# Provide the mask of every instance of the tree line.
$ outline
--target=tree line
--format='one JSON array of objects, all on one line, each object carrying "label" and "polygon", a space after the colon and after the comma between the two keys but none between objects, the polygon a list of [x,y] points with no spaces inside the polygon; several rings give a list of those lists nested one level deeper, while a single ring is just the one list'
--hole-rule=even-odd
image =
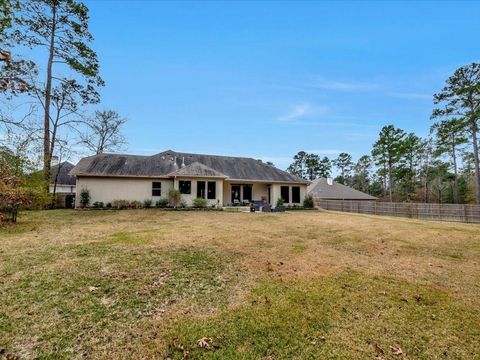
[{"label": "tree line", "polygon": [[459,68],[447,79],[444,87],[437,93],[433,95],[433,106],[429,136],[423,138],[413,133],[409,133],[392,125],[387,125],[382,128],[369,154],[363,155],[355,162],[350,154],[343,152],[333,159],[301,151],[294,156],[292,163],[286,171],[310,181],[320,177],[330,177],[334,169],[338,175],[336,181],[387,201],[399,201],[451,203],[479,203],[480,191],[478,136],[480,115],[480,64],[474,63]]},{"label": "tree line", "polygon": [[[23,192],[31,180],[33,171],[41,167],[40,182],[44,198],[48,198],[52,164],[56,160],[67,160],[74,155],[100,154],[106,151],[118,151],[126,142],[121,130],[126,121],[118,112],[108,109],[99,109],[101,88],[106,85],[100,75],[100,64],[97,54],[91,47],[93,37],[89,30],[89,9],[81,2],[73,0],[1,0],[0,5],[0,163],[2,170],[0,181],[4,195],[10,189],[8,199],[0,197],[0,209],[15,207],[14,194]],[[33,55],[31,59],[20,55],[26,48]]]}]

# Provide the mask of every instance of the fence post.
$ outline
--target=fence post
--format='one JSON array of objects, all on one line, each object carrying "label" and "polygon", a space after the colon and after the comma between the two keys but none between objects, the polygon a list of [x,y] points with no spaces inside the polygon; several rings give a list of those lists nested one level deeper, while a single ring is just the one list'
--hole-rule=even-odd
[{"label": "fence post", "polygon": [[377,204],[375,200],[374,203],[374,214],[377,215]]}]

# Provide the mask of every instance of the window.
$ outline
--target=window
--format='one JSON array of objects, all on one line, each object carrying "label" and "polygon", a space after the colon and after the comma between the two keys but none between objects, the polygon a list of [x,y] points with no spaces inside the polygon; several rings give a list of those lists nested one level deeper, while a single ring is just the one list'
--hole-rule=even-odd
[{"label": "window", "polygon": [[208,182],[207,197],[209,199],[216,199],[216,182]]},{"label": "window", "polygon": [[205,199],[205,181],[197,181],[197,198],[201,198]]},{"label": "window", "polygon": [[179,181],[179,190],[181,194],[191,194],[191,181]]},{"label": "window", "polygon": [[293,186],[292,189],[292,203],[300,203],[300,187],[298,186]]},{"label": "window", "polygon": [[252,199],[252,185],[244,185],[243,188],[243,200],[246,200],[251,201]]},{"label": "window", "polygon": [[281,197],[284,201],[286,203],[290,203],[289,194],[289,187],[287,186],[281,186]]},{"label": "window", "polygon": [[152,182],[152,196],[161,196],[161,182]]}]

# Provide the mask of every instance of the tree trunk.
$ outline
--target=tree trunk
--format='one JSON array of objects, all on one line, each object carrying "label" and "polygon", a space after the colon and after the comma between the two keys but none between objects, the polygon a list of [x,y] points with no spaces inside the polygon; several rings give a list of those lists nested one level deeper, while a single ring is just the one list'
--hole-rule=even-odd
[{"label": "tree trunk", "polygon": [[[454,187],[453,191],[454,203],[457,204],[459,203],[458,194],[458,172],[457,165],[456,154],[455,145],[453,145],[452,150],[452,158],[454,173]],[[453,144],[455,144],[454,141]]]},{"label": "tree trunk", "polygon": [[390,163],[388,168],[389,186],[389,196],[390,202],[393,202],[392,185],[392,167]]},{"label": "tree trunk", "polygon": [[474,158],[475,173],[476,179],[476,203],[479,204],[480,200],[480,174],[479,157],[478,148],[477,135],[477,131],[476,120],[475,123],[472,127],[472,138],[473,142]]},{"label": "tree trunk", "polygon": [[43,172],[44,172],[45,189],[48,194],[50,179],[51,158],[50,139],[50,107],[51,103],[52,81],[52,72],[54,52],[56,22],[56,8],[54,3],[52,6],[52,26],[50,39],[49,54],[47,66],[47,74],[45,90],[44,126],[44,135],[43,144],[44,160],[43,158],[44,166]]}]

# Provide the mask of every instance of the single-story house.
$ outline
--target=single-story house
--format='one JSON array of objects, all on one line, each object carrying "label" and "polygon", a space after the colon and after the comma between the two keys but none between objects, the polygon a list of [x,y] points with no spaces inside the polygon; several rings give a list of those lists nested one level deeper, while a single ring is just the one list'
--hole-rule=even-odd
[{"label": "single-story house", "polygon": [[[205,198],[209,206],[226,206],[261,200],[274,206],[279,198],[283,198],[286,206],[302,204],[307,192],[307,186],[309,182],[261,161],[251,158],[184,153],[168,150],[151,156],[104,154],[84,158],[70,171],[70,175],[75,176],[77,192],[88,189],[92,203],[98,201],[106,204],[116,200],[131,200],[143,201],[149,198],[154,202],[162,198],[168,198],[169,189],[178,189],[182,195],[182,200],[190,206],[195,198]],[[78,208],[80,196],[76,196],[76,205]]]},{"label": "single-story house", "polygon": [[370,195],[347,186],[342,184],[335,181],[331,178],[318,178],[308,185],[307,191],[309,195],[316,199],[327,200],[344,200],[367,201],[374,201],[378,199]]},{"label": "single-story house", "polygon": [[75,177],[69,174],[71,170],[76,166],[71,163],[67,161],[52,166],[50,172],[50,180],[49,191],[51,194],[55,193],[55,201],[56,207],[63,208],[73,208],[75,199],[76,187],[76,181]]}]

